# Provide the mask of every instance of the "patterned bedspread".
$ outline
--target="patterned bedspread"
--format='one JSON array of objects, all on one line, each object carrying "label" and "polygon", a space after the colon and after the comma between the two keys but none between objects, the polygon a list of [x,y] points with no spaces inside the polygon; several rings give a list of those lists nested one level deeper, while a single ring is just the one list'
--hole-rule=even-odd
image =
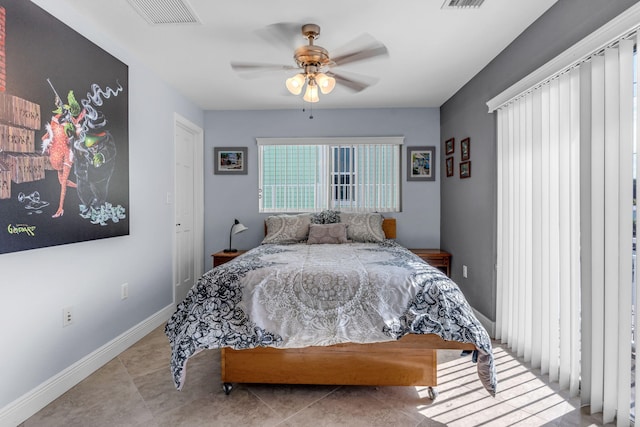
[{"label": "patterned bedspread", "polygon": [[487,390],[495,396],[497,382],[490,338],[475,316],[457,285],[437,269],[428,265],[407,249],[389,240],[381,243],[263,245],[205,273],[194,286],[169,320],[165,329],[172,348],[171,371],[177,388],[181,389],[185,379],[187,360],[201,350],[224,347],[243,349],[264,346],[287,348],[331,345],[344,342],[367,343],[396,340],[408,333],[439,335],[442,339],[474,344],[477,348],[478,375]]}]

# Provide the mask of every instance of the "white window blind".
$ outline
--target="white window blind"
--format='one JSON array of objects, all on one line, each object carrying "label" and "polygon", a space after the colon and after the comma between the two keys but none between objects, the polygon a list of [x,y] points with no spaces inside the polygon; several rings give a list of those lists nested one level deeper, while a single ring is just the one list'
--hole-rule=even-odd
[{"label": "white window blind", "polygon": [[617,419],[619,425],[628,425],[631,418],[632,374],[632,321],[636,322],[635,334],[637,343],[638,319],[633,317],[632,287],[634,266],[633,229],[634,138],[637,119],[634,114],[634,51],[636,36],[624,36],[517,97],[497,107],[498,227],[496,335],[527,361],[575,395],[582,394],[582,402],[590,404],[592,412],[602,412],[605,424]]},{"label": "white window blind", "polygon": [[259,212],[308,212],[329,209],[352,211],[398,212],[401,206],[400,148],[404,137],[346,137],[342,138],[257,138],[259,153]]}]

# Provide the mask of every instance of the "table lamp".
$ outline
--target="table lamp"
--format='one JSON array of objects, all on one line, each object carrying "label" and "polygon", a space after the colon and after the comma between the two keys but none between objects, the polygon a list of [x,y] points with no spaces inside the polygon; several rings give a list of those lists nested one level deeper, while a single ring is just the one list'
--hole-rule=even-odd
[{"label": "table lamp", "polygon": [[237,249],[233,249],[232,246],[232,237],[233,235],[244,231],[248,229],[247,227],[242,224],[236,219],[234,219],[234,223],[231,228],[230,230],[229,237],[229,248],[224,250],[225,253],[232,253],[237,252]]}]

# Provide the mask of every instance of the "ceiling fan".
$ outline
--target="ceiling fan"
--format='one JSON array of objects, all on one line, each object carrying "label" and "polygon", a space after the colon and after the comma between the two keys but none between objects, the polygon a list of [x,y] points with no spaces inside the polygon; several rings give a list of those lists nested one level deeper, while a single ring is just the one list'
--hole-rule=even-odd
[{"label": "ceiling fan", "polygon": [[[388,55],[387,48],[381,43],[368,36],[361,36],[359,40],[360,46],[348,50],[343,48],[344,52],[332,57],[326,49],[314,44],[320,33],[319,25],[310,23],[302,25],[300,31],[308,43],[295,49],[293,56],[296,65],[288,65],[242,62],[232,62],[231,66],[237,72],[246,77],[256,76],[255,72],[272,71],[298,71],[298,73],[286,80],[286,86],[290,93],[297,95],[306,87],[303,99],[308,102],[314,103],[319,101],[319,91],[324,94],[330,93],[337,83],[355,92],[360,92],[374,83],[373,79],[351,73],[337,72],[333,69],[347,64]],[[294,24],[286,23],[279,23],[266,27],[272,38],[282,42],[287,42]]]}]

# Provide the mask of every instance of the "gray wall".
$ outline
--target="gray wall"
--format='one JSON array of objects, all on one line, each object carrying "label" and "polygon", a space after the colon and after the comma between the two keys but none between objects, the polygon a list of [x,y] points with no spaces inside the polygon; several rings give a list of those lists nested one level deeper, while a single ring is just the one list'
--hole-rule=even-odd
[{"label": "gray wall", "polygon": [[[174,161],[173,124],[175,111],[199,126],[203,126],[203,111],[180,96],[142,65],[122,46],[116,44],[100,33],[98,23],[89,22],[64,3],[38,0],[49,12],[113,55],[129,65],[129,75],[130,235],[126,236],[0,255],[0,290],[2,335],[0,401],[1,408],[48,380],[162,309],[173,304],[172,275],[172,251],[174,224],[173,205],[166,204],[166,194],[174,189]],[[67,327],[62,327],[62,307],[74,306],[75,322]],[[129,282],[129,298],[120,300],[120,284]]]},{"label": "gray wall", "polygon": [[[455,154],[456,176],[452,178],[442,176],[441,215],[441,240],[443,248],[453,253],[452,277],[462,289],[472,306],[491,320],[495,320],[496,264],[496,126],[494,114],[488,114],[486,102],[571,46],[637,2],[636,0],[559,0],[552,8],[535,22],[487,66],[441,107],[441,141],[453,137],[457,140]],[[471,145],[472,178],[462,180],[457,177],[460,158],[459,140],[470,136]],[[462,279],[462,264],[468,265],[468,279]],[[441,155],[441,172],[446,159]]]},{"label": "gray wall", "polygon": [[[257,186],[258,182],[256,137],[320,137],[343,136],[405,136],[405,146],[432,145],[437,147],[436,157],[440,149],[439,109],[435,108],[423,109],[374,109],[314,110],[314,119],[308,119],[308,115],[299,110],[259,111],[206,111],[205,121],[205,266],[211,265],[211,254],[227,247],[229,230],[234,218],[238,219],[250,229],[235,236],[233,246],[240,249],[247,249],[259,245],[264,235],[263,221],[266,215],[258,213]],[[402,184],[403,212],[388,215],[398,218],[398,242],[409,247],[438,247],[440,243],[440,178],[432,182],[406,182],[406,148],[402,148],[403,180]],[[248,146],[248,175],[213,175],[213,150],[214,146]]]}]

